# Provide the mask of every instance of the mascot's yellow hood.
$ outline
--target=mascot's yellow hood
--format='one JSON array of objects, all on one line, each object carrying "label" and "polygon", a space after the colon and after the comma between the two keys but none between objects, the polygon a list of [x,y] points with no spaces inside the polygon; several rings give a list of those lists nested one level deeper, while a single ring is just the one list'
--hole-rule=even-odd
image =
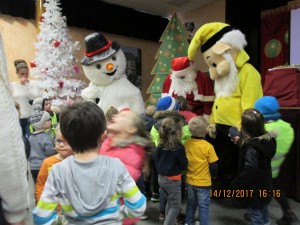
[{"label": "mascot's yellow hood", "polygon": [[204,52],[214,45],[217,41],[223,42],[239,50],[235,62],[237,67],[240,67],[249,60],[249,55],[245,52],[243,48],[247,43],[244,34],[238,30],[234,30],[231,26],[225,23],[218,22],[209,23],[205,24],[201,27],[198,30],[194,36],[189,46],[188,52],[188,56],[190,60],[194,60],[199,47],[202,53]]},{"label": "mascot's yellow hood", "polygon": [[212,46],[220,39],[221,39],[223,35],[232,29],[228,24],[217,22],[213,22],[215,23],[209,23],[205,24],[201,27],[198,30],[194,36],[189,46],[188,51],[188,56],[190,60],[193,60],[195,57],[199,47],[201,47],[201,52],[205,51]]}]

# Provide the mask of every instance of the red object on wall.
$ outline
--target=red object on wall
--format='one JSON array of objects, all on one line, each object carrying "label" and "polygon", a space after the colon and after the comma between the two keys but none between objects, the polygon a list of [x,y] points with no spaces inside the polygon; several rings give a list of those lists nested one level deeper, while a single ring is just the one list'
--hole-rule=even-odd
[{"label": "red object on wall", "polygon": [[282,69],[277,69],[266,72],[263,88],[264,95],[273,96],[277,98],[279,102],[281,107],[291,107],[300,106],[300,71],[295,68],[280,68]]}]

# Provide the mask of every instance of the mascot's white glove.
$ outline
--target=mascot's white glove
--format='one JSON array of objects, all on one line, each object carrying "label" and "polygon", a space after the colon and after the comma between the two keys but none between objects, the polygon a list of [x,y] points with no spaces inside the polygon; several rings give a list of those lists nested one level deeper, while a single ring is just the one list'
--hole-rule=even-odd
[{"label": "mascot's white glove", "polygon": [[88,87],[83,90],[81,95],[84,100],[93,101],[95,101],[96,98],[99,98],[99,89],[98,85],[97,85],[92,82],[91,82]]},{"label": "mascot's white glove", "polygon": [[209,136],[214,139],[215,139],[217,134],[216,129],[216,124],[209,124],[208,128],[207,128]]}]

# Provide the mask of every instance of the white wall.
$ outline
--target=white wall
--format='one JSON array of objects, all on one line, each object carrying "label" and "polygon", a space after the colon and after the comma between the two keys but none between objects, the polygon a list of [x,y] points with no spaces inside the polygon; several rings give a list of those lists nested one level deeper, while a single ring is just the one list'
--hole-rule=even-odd
[{"label": "white wall", "polygon": [[299,23],[300,19],[300,8],[299,8],[291,11],[291,22],[290,41],[290,64],[300,64],[300,27]]}]

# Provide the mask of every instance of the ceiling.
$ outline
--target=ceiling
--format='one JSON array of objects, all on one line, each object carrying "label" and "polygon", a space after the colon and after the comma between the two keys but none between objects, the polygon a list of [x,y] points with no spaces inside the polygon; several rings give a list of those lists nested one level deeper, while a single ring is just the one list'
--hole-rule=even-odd
[{"label": "ceiling", "polygon": [[150,14],[156,15],[164,17],[169,17],[171,16],[173,12],[182,13],[183,13],[190,10],[195,9],[212,2],[216,0],[102,0],[108,3],[122,6],[134,9],[138,11],[146,12]]},{"label": "ceiling", "polygon": [[[194,10],[217,1],[215,0],[60,0],[62,10],[62,14],[66,16],[68,26],[72,26],[114,34],[154,41],[158,41],[166,27],[173,12],[182,13],[186,13],[190,10]],[[260,11],[278,7],[286,4],[289,0],[254,0],[250,1],[232,0],[225,0],[225,8],[226,22],[230,23],[232,26],[242,30],[248,36],[257,35],[252,29],[256,29],[258,34],[261,21]],[[6,14],[17,17],[22,17],[28,19],[35,19],[35,0],[0,0],[0,14]]]}]

